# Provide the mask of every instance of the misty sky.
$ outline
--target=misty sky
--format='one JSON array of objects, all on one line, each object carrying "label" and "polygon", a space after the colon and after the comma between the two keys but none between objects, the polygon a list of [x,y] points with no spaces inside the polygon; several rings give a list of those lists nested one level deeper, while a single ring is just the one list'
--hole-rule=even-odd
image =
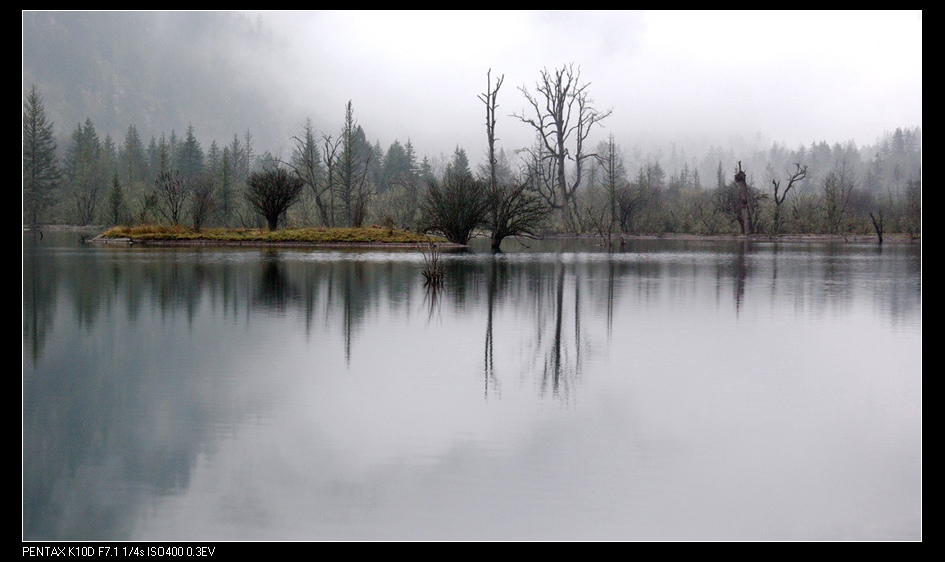
[{"label": "misty sky", "polygon": [[898,126],[922,126],[922,15],[920,11],[664,12],[596,11],[311,11],[303,12],[252,12],[288,43],[272,77],[284,81],[283,94],[293,98],[285,117],[289,122],[312,117],[318,130],[334,132],[341,126],[346,101],[352,100],[356,118],[371,139],[386,148],[394,140],[411,140],[420,155],[449,153],[457,144],[465,147],[473,163],[479,162],[485,146],[485,105],[476,97],[487,89],[486,71],[506,77],[499,94],[498,144],[509,151],[531,144],[534,136],[527,126],[507,115],[529,110],[519,88],[533,90],[542,68],[555,69],[572,62],[580,67],[582,82],[588,82],[596,108],[614,110],[604,129],[590,139],[596,143],[612,132],[621,147],[670,143],[727,146],[733,137],[783,142],[789,149],[819,141],[870,144]]}]

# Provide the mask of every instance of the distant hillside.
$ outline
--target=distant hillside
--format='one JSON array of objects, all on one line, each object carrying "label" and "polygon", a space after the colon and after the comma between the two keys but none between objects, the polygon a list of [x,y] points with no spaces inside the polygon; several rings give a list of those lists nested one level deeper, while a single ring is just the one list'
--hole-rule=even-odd
[{"label": "distant hillside", "polygon": [[88,117],[102,136],[109,134],[120,144],[130,124],[135,126],[146,143],[150,137],[174,131],[180,136],[190,123],[206,147],[213,139],[222,144],[250,130],[260,150],[284,141],[276,118],[279,92],[264,91],[265,80],[250,79],[248,69],[255,71],[278,52],[273,35],[260,24],[240,14],[221,12],[23,12],[23,91],[36,84],[44,98],[46,111],[58,134],[64,139]]}]

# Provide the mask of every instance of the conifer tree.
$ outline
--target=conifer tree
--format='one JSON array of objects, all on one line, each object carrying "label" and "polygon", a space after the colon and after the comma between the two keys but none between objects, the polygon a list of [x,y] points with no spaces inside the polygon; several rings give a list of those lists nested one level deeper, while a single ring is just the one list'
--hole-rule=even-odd
[{"label": "conifer tree", "polygon": [[42,97],[34,84],[28,94],[24,103],[23,126],[23,222],[31,226],[39,224],[43,212],[55,202],[55,194],[60,177],[56,156],[56,145],[53,133],[53,123],[47,120]]}]

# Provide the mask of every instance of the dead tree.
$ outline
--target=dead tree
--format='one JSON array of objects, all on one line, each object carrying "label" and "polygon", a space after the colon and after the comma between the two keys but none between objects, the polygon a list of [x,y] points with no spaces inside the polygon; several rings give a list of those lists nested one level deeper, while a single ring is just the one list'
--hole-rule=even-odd
[{"label": "dead tree", "polygon": [[497,78],[493,89],[490,70],[487,74],[487,91],[478,97],[486,105],[486,122],[489,165],[489,173],[485,224],[490,230],[492,252],[498,253],[503,240],[508,237],[522,235],[534,236],[537,229],[543,225],[549,210],[537,193],[530,189],[531,182],[512,183],[504,182],[500,183],[497,176],[497,161],[495,156],[497,95],[505,76]]},{"label": "dead tree", "polygon": [[499,90],[504,80],[504,74],[497,79],[493,89],[491,78],[491,68],[487,73],[487,91],[479,95],[479,99],[484,102],[486,109],[486,116],[487,138],[488,149],[489,189],[494,190],[498,184],[496,170],[497,162],[495,152],[495,143],[496,139],[495,135],[496,119],[495,112],[498,105],[496,99]]},{"label": "dead tree", "polygon": [[738,170],[735,175],[735,182],[738,188],[739,194],[739,202],[737,215],[737,219],[741,227],[742,234],[746,235],[753,232],[753,226],[751,212],[751,203],[752,199],[750,189],[746,181],[746,175],[741,168],[741,160],[738,163]]},{"label": "dead tree", "polygon": [[[553,181],[554,191],[542,194],[552,207],[563,210],[566,224],[571,222],[575,194],[581,182],[583,162],[596,156],[586,152],[583,145],[594,125],[598,125],[611,114],[610,110],[602,112],[592,106],[588,91],[589,84],[580,84],[580,71],[572,64],[551,72],[546,69],[541,72],[541,81],[536,84],[537,96],[533,95],[524,87],[519,88],[534,111],[534,117],[527,117],[523,114],[514,114],[516,118],[532,127],[538,135],[542,150],[546,151],[546,157],[552,160]],[[573,181],[567,182],[566,163],[570,159],[574,164]]]},{"label": "dead tree", "polygon": [[773,197],[775,204],[773,219],[775,234],[779,233],[781,222],[780,208],[793,186],[795,182],[802,180],[806,177],[807,169],[806,165],[802,167],[799,163],[795,163],[796,169],[788,179],[788,183],[783,192],[779,195],[779,191],[781,182],[777,180],[772,179],[773,187]]},{"label": "dead tree", "polygon": [[879,209],[875,216],[872,210],[869,214],[876,233],[878,237],[878,245],[883,245],[883,236],[885,224],[885,220],[883,210]]}]

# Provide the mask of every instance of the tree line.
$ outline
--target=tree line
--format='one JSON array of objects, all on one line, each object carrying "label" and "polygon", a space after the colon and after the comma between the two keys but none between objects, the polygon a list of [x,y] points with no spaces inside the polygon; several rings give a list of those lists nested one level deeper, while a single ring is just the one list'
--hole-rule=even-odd
[{"label": "tree line", "polygon": [[[846,234],[902,232],[917,238],[921,232],[921,129],[899,128],[874,146],[820,142],[790,150],[775,143],[770,150],[740,155],[713,148],[699,161],[673,148],[668,156],[621,150],[613,134],[592,146],[591,137],[611,113],[594,107],[579,68],[572,64],[541,72],[533,88],[519,87],[529,109],[500,120],[498,99],[504,79],[487,74],[487,89],[478,96],[485,109],[485,161],[473,172],[465,149],[457,146],[448,161],[435,163],[416,154],[410,141],[394,141],[385,151],[378,141],[370,144],[348,101],[341,126],[335,133],[319,132],[309,118],[292,140],[291,156],[284,159],[256,151],[250,130],[236,135],[223,146],[214,140],[204,149],[191,123],[181,138],[175,131],[144,142],[132,124],[120,141],[99,134],[90,118],[76,126],[64,148],[57,145],[54,125],[46,116],[42,94],[34,85],[25,94],[23,116],[23,219],[25,227],[56,223],[107,225],[153,223],[207,227],[358,226],[373,224],[441,234],[462,244],[478,233],[489,235],[496,251],[505,237],[549,233],[597,234],[609,242],[623,234],[666,233],[723,234]],[[535,144],[513,152],[514,158],[497,144],[497,130],[509,121],[532,128]],[[702,174],[714,164],[716,177],[708,180]]]}]

